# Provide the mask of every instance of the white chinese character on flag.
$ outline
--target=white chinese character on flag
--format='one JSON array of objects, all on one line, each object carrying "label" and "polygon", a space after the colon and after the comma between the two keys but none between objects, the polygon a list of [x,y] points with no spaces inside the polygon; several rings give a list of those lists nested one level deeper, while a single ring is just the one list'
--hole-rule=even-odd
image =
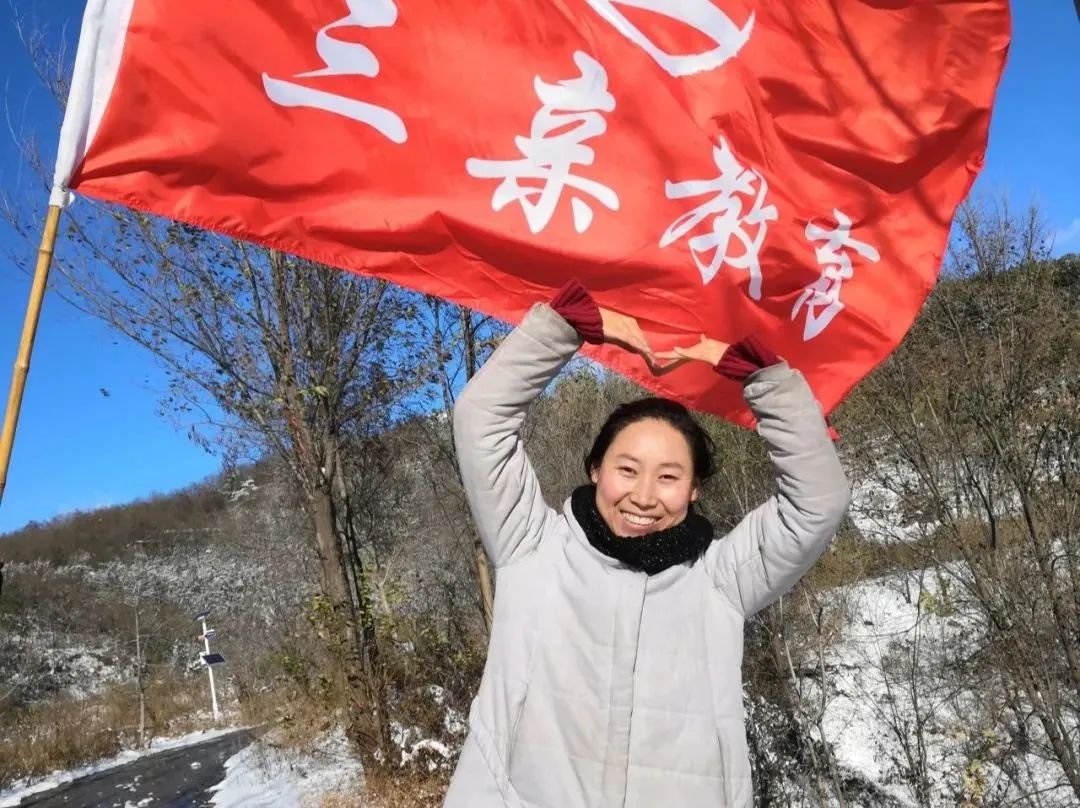
[{"label": "white chinese character on flag", "polygon": [[825,242],[815,247],[816,260],[823,269],[819,278],[807,286],[796,301],[791,313],[793,322],[803,308],[806,312],[803,335],[804,342],[812,339],[821,333],[844,307],[840,297],[843,281],[853,277],[853,265],[849,251],[853,251],[869,261],[876,262],[880,260],[880,255],[874,247],[851,237],[851,219],[838,209],[834,209],[833,213],[838,225],[830,231],[809,221],[805,229],[806,238],[813,242]]},{"label": "white chinese character on flag", "polygon": [[[585,0],[595,11],[632,42],[643,49],[670,75],[680,77],[714,69],[736,55],[749,40],[754,21],[753,12],[741,28],[725,13],[708,0]],[[691,27],[717,46],[701,53],[671,54],[659,46],[619,10],[619,6],[631,8],[662,15]]]},{"label": "white chinese character on flag", "polygon": [[501,180],[492,197],[492,207],[496,212],[514,201],[522,206],[531,233],[539,233],[550,221],[564,190],[571,189],[571,206],[575,230],[581,234],[590,226],[594,213],[583,197],[587,195],[614,211],[619,209],[619,198],[612,189],[596,181],[571,174],[574,165],[587,166],[594,162],[595,151],[583,142],[606,132],[607,126],[603,113],[615,109],[615,98],[608,92],[606,71],[598,62],[584,52],[576,51],[573,57],[581,73],[581,77],[550,84],[537,77],[534,82],[535,92],[543,105],[533,118],[529,137],[515,136],[515,144],[523,156],[519,159],[497,160],[468,158],[465,168],[472,177]]},{"label": "white chinese character on flag", "polygon": [[[359,43],[333,37],[331,32],[339,28],[355,26],[370,28],[393,26],[397,19],[397,9],[393,0],[346,0],[350,14],[322,28],[316,36],[316,50],[325,67],[297,74],[292,78],[313,78],[329,76],[357,76],[376,77],[380,69],[379,62],[370,49]],[[403,120],[394,112],[383,107],[337,94],[315,89],[305,84],[274,78],[263,72],[264,90],[272,102],[284,107],[307,107],[320,109],[358,121],[372,127],[393,142],[404,143],[407,139],[407,131]]]},{"label": "white chinese character on flag", "polygon": [[[750,277],[748,293],[753,300],[760,300],[762,283],[759,256],[767,231],[767,223],[778,218],[776,206],[765,204],[768,187],[766,180],[758,171],[741,166],[722,136],[719,145],[713,148],[713,158],[720,175],[713,179],[664,183],[668,199],[679,199],[711,194],[710,198],[672,223],[661,237],[660,247],[666,247],[689,233],[711,216],[712,220],[708,231],[689,238],[688,242],[693,259],[705,284],[711,283],[723,265],[748,271]],[[732,253],[733,241],[742,247],[741,252]],[[751,198],[753,203],[744,214],[744,205]]]}]

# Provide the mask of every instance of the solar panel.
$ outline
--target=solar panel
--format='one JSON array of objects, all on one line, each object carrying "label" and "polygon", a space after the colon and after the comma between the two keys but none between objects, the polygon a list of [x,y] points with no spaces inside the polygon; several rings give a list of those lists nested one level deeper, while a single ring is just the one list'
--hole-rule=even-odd
[{"label": "solar panel", "polygon": [[204,665],[213,666],[225,664],[225,659],[222,654],[214,652],[209,654],[205,653],[200,655]]}]

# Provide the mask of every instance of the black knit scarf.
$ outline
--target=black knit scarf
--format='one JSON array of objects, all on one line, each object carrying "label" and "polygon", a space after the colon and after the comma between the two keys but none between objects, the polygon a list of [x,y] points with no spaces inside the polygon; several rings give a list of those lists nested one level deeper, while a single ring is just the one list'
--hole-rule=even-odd
[{"label": "black knit scarf", "polygon": [[586,485],[575,490],[571,498],[571,509],[591,545],[606,556],[613,558],[632,568],[653,575],[678,564],[693,562],[703,554],[714,538],[713,528],[710,522],[691,508],[685,520],[669,528],[639,537],[622,537],[613,533],[601,516],[595,502],[596,488],[592,485]]}]

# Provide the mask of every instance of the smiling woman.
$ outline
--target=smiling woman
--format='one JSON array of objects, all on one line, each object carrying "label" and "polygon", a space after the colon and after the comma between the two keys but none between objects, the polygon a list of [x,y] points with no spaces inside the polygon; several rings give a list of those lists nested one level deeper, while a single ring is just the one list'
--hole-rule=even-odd
[{"label": "smiling woman", "polygon": [[712,441],[682,405],[663,398],[646,398],[621,406],[612,413],[598,435],[586,460],[586,472],[596,487],[596,505],[605,522],[621,536],[642,536],[675,526],[686,518],[689,509],[700,493],[699,483],[713,475]]},{"label": "smiling woman", "polygon": [[[753,800],[743,716],[741,669],[744,621],[792,587],[829,543],[845,513],[850,493],[821,412],[805,380],[752,337],[732,346],[704,337],[695,346],[654,354],[632,317],[599,308],[579,282],[570,282],[550,305],[536,305],[472,380],[454,408],[454,429],[459,463],[474,519],[499,576],[492,633],[484,677],[470,716],[470,732],[444,804],[450,808],[626,806],[752,806]],[[648,398],[619,407],[608,417],[584,463],[590,483],[578,488],[559,512],[546,505],[519,435],[528,408],[585,341],[613,343],[637,354],[657,373],[673,372],[685,362],[703,361],[741,385],[774,466],[779,491],[722,538],[694,508],[703,481],[715,470],[711,443],[686,408],[670,399]]]}]

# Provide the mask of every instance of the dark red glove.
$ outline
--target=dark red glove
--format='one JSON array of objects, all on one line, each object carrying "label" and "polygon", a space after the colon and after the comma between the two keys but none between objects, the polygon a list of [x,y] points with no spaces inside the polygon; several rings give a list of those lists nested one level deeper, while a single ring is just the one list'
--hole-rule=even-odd
[{"label": "dark red glove", "polygon": [[779,362],[779,357],[768,348],[756,336],[750,335],[729,347],[715,367],[716,371],[722,375],[733,380],[741,382],[754,372]]},{"label": "dark red glove", "polygon": [[551,302],[550,306],[571,325],[586,342],[597,344],[602,343],[604,337],[602,320],[599,308],[595,301],[578,279],[572,279],[566,283]]}]

